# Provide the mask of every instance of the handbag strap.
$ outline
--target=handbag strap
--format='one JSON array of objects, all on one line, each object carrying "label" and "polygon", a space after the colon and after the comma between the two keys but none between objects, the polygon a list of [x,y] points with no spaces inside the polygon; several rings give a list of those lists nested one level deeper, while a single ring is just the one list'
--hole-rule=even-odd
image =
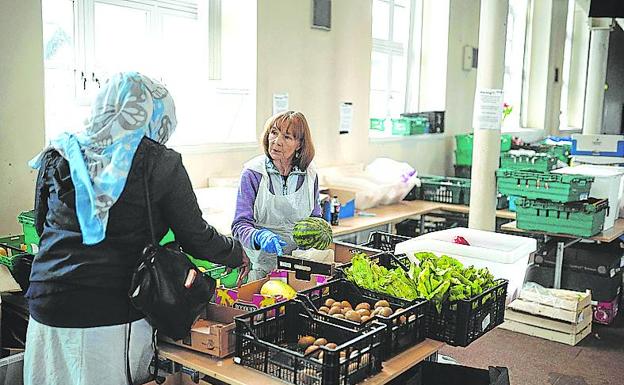
[{"label": "handbag strap", "polygon": [[156,245],[158,244],[156,240],[155,232],[153,224],[153,219],[151,203],[150,194],[148,183],[148,152],[146,152],[144,163],[144,171],[143,176],[145,197],[146,201],[147,210],[149,226],[150,230],[152,245]]}]

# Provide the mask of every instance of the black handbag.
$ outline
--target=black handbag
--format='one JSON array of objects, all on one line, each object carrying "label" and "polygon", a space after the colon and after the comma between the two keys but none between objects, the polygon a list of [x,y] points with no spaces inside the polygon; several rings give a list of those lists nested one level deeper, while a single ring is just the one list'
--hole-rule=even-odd
[{"label": "black handbag", "polygon": [[134,307],[142,312],[153,328],[175,340],[186,337],[189,333],[192,325],[198,318],[213,295],[217,284],[213,278],[204,276],[182,251],[178,247],[164,246],[159,246],[156,240],[153,226],[152,213],[147,176],[144,175],[145,193],[151,237],[151,243],[147,245],[143,251],[133,275],[129,292],[130,300]]}]

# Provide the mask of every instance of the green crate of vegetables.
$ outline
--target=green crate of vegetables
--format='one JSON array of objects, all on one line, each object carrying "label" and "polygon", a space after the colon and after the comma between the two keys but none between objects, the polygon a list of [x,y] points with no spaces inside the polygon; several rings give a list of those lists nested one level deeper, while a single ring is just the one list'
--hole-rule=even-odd
[{"label": "green crate of vegetables", "polygon": [[501,194],[509,196],[524,197],[530,199],[540,199],[563,203],[586,199],[588,197],[594,178],[589,176],[569,174],[544,173],[532,171],[500,169],[496,171],[498,190]]},{"label": "green crate of vegetables", "polygon": [[517,228],[527,230],[537,230],[551,233],[566,234],[582,237],[591,237],[601,232],[603,228],[608,207],[608,201],[604,199],[589,198],[589,200],[569,203],[559,203],[547,201],[533,200],[519,198],[515,200],[517,216]]},{"label": "green crate of vegetables", "polygon": [[454,346],[466,346],[504,321],[504,315],[507,281],[494,279],[487,269],[477,269],[472,266],[465,267],[456,259],[446,256],[439,257],[431,253],[417,253],[416,257],[420,262],[419,266],[407,259],[399,260],[391,254],[381,254],[369,258],[364,255],[356,254],[350,263],[340,268],[341,275],[355,283],[364,291],[379,293],[406,300],[424,298],[430,301],[431,305],[426,314],[425,328],[427,337],[439,340]]}]

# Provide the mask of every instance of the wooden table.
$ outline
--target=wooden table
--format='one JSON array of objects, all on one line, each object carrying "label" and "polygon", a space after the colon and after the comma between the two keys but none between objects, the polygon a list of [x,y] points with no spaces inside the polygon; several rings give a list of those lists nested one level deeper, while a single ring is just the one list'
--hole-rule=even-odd
[{"label": "wooden table", "polygon": [[[530,230],[526,230],[517,228],[517,222],[515,221],[502,225],[501,230],[512,232],[522,233],[541,234],[550,237],[560,239],[557,243],[556,261],[555,265],[554,288],[559,289],[561,286],[561,280],[565,247],[566,248],[584,239],[610,243],[624,234],[624,218],[618,218],[613,227],[610,228],[595,236],[586,238],[572,235]],[[569,239],[566,243],[565,239]]]},{"label": "wooden table", "polygon": [[[169,360],[209,377],[205,380],[215,379],[227,384],[238,385],[283,385],[285,382],[260,372],[234,363],[232,358],[217,359],[210,356],[163,342],[159,343],[161,357]],[[427,339],[422,342],[383,363],[383,368],[381,372],[365,380],[365,385],[381,385],[389,382],[435,353],[446,344],[433,340]]]},{"label": "wooden table", "polygon": [[[417,200],[413,201],[403,201],[396,204],[381,206],[363,211],[374,216],[357,216],[340,220],[340,226],[332,226],[333,235],[337,236],[354,233],[376,227],[400,222],[405,219],[438,211],[445,211],[463,213],[469,213],[469,206],[450,204],[426,201]],[[507,210],[499,210],[495,212],[497,217],[508,219],[516,219],[515,213]]]}]

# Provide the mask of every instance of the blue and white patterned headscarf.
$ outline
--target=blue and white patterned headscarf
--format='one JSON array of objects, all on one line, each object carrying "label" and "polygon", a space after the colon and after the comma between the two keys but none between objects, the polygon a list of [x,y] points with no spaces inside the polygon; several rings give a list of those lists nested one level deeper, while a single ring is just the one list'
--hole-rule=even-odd
[{"label": "blue and white patterned headscarf", "polygon": [[30,167],[40,168],[43,153],[49,149],[56,149],[68,162],[76,196],[76,211],[82,234],[84,244],[89,245],[98,243],[105,238],[109,212],[114,203],[118,200],[125,186],[133,158],[141,140],[145,136],[164,144],[173,133],[176,123],[174,102],[166,88],[158,82],[136,72],[117,73],[102,87],[92,105],[91,117],[82,131],[74,134],[64,133],[50,142],[50,146],[30,162]]}]

